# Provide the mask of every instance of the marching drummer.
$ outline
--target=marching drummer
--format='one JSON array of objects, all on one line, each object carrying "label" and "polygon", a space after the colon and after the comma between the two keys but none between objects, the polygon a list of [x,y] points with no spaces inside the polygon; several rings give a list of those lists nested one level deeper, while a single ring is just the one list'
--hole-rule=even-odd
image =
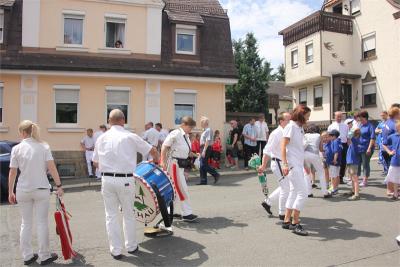
[{"label": "marching drummer", "polygon": [[[188,136],[197,123],[190,117],[186,116],[181,119],[181,124],[179,128],[172,131],[166,138],[162,146],[161,153],[161,166],[165,169],[169,168],[169,173],[172,173],[172,165],[177,163],[177,182],[178,180],[177,190],[180,190],[184,198],[185,199],[180,199],[182,212],[182,217],[183,221],[191,222],[196,220],[198,216],[193,214],[189,199],[188,187],[186,181],[184,173],[184,169],[192,165],[189,157],[191,152],[191,144]],[[172,162],[172,164],[168,164],[167,162]]]},{"label": "marching drummer", "polygon": [[109,115],[109,122],[111,126],[110,130],[99,137],[96,143],[93,158],[94,163],[100,170],[102,177],[102,193],[104,201],[106,217],[106,224],[111,254],[114,259],[119,260],[123,258],[122,251],[124,243],[121,236],[121,227],[118,221],[119,207],[122,208],[124,228],[125,247],[129,254],[135,254],[139,248],[136,239],[136,221],[134,213],[134,209],[135,183],[133,177],[137,161],[137,152],[146,155],[150,153],[154,160],[157,161],[159,156],[157,150],[137,135],[130,132],[124,129],[125,117],[122,111],[118,109],[113,109]]}]

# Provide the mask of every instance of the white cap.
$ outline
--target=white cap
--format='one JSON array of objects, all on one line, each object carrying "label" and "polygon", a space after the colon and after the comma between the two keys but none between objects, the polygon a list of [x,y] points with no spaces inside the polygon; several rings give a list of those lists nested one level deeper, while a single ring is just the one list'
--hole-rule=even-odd
[{"label": "white cap", "polygon": [[355,120],[350,118],[349,118],[347,119],[346,119],[344,123],[347,124],[351,123]]}]

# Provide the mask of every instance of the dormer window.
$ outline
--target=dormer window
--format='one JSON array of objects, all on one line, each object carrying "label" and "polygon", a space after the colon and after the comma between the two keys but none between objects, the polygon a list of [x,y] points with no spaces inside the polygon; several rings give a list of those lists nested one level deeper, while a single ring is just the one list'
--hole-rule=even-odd
[{"label": "dormer window", "polygon": [[186,25],[181,25],[177,24],[176,27],[176,51],[174,51],[178,54],[182,54],[195,55],[196,53],[196,32],[197,28],[196,26]]}]

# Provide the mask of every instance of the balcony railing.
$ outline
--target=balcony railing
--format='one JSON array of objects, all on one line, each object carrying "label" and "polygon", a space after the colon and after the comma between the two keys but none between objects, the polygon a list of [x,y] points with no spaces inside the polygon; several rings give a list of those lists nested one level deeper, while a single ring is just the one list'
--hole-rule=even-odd
[{"label": "balcony railing", "polygon": [[283,30],[278,33],[283,36],[283,43],[285,46],[297,41],[319,31],[327,31],[351,35],[353,32],[353,23],[352,21],[353,17],[339,14],[325,12],[321,11],[318,11],[303,19]]}]

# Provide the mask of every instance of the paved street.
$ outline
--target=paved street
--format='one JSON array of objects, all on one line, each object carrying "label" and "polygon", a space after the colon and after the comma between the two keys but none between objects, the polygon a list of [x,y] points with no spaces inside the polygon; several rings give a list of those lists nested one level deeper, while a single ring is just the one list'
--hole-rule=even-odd
[{"label": "paved street", "polygon": [[[394,202],[386,198],[385,190],[375,162],[370,187],[362,190],[361,201],[351,202],[339,196],[325,201],[318,190],[314,190],[315,197],[307,202],[303,215],[302,222],[310,233],[309,237],[300,237],[280,228],[277,217],[268,217],[260,204],[262,196],[255,172],[243,175],[221,177],[220,184],[216,186],[194,186],[197,181],[191,180],[190,185],[193,208],[200,217],[197,223],[190,224],[177,221],[174,224],[174,236],[155,239],[151,239],[143,236],[143,224],[138,224],[137,234],[140,245],[140,252],[135,256],[126,256],[122,262],[117,262],[110,257],[106,236],[103,205],[99,186],[80,188],[73,188],[66,190],[65,201],[68,209],[73,216],[71,222],[75,247],[82,257],[78,262],[60,260],[53,266],[152,266],[262,266],[395,266],[400,264],[400,251],[393,238],[400,233],[400,202]],[[22,265],[18,244],[18,238],[20,219],[17,206],[4,205],[0,206],[1,218],[0,266],[18,266]],[[51,246],[60,254],[60,247],[52,216],[54,209],[54,198],[52,201],[50,223],[51,235]],[[270,188],[275,188],[276,184],[275,180],[270,174],[269,179]],[[344,192],[349,190],[347,186],[342,186]],[[274,208],[275,216],[277,210],[275,204]]]}]

